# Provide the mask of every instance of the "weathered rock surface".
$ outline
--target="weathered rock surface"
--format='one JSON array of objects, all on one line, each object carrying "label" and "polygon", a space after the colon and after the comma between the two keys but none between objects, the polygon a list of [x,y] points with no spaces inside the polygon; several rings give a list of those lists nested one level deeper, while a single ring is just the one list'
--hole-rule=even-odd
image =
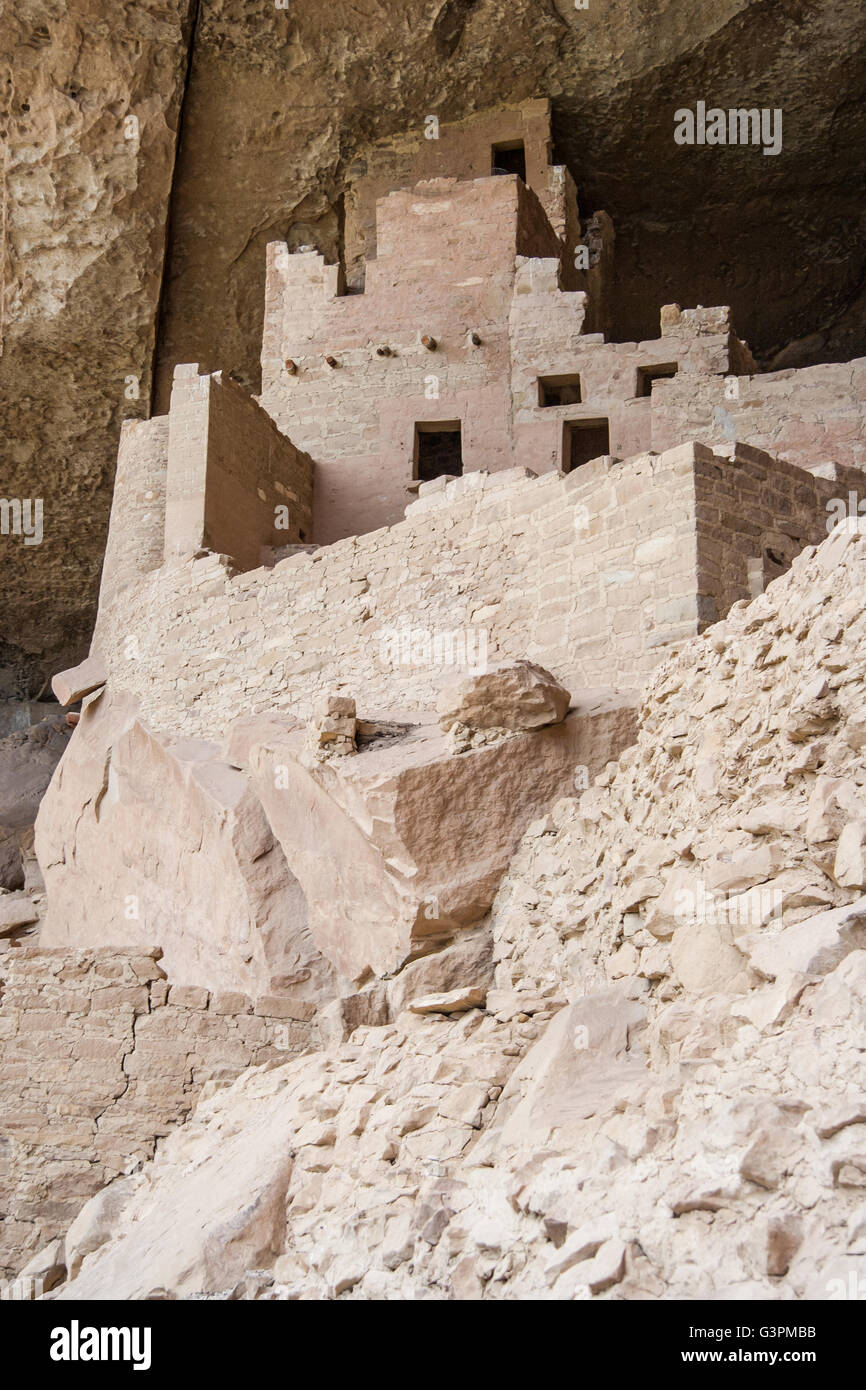
[{"label": "weathered rock surface", "polygon": [[57,1239],[45,1246],[32,1257],[20,1272],[19,1277],[21,1281],[32,1279],[41,1292],[48,1292],[66,1279],[67,1273],[64,1245],[63,1240]]},{"label": "weathered rock surface", "polygon": [[437,703],[440,726],[447,732],[460,723],[470,729],[494,729],[523,730],[534,729],[561,722],[569,708],[571,695],[550,672],[530,662],[499,663],[478,675],[470,675],[448,685],[441,691]]},{"label": "weathered rock surface", "polygon": [[371,739],[357,756],[324,762],[309,754],[306,736],[291,730],[280,740],[265,730],[265,739],[249,755],[252,781],[292,871],[307,897],[313,939],[344,979],[361,983],[372,974],[381,977],[395,973],[413,957],[446,943],[456,933],[479,922],[487,913],[516,844],[528,822],[573,786],[575,764],[598,766],[618,747],[619,722],[605,711],[595,718],[577,713],[562,723],[457,754],[435,723],[405,723],[401,732]]},{"label": "weathered rock surface", "polygon": [[[188,1126],[165,1143],[107,1241],[87,1255],[60,1297],[143,1296],[146,1286],[267,1298],[839,1298],[850,1274],[866,1275],[863,1198],[866,1091],[862,1037],[866,984],[860,893],[832,877],[844,828],[862,814],[862,709],[866,667],[866,533],[837,533],[752,604],[744,604],[659,669],[644,697],[638,740],[578,799],[566,798],[529,827],[495,899],[491,919],[496,978],[485,1005],[454,1015],[401,1013],[393,1024],[357,1026],[351,1036],[266,1074],[250,1072],[202,1104]],[[814,700],[824,701],[820,733],[800,737]],[[251,1172],[246,1157],[260,1149],[267,1161]],[[743,960],[732,974],[729,951]]]},{"label": "weathered rock surface", "polygon": [[0,889],[41,888],[41,879],[33,851],[33,828],[41,798],[67,745],[70,732],[55,705],[53,713],[28,727],[16,729],[0,739]]},{"label": "weathered rock surface", "polygon": [[100,0],[75,0],[67,6],[25,2],[0,16],[0,50],[4,54],[3,277],[5,289],[0,316],[0,406],[4,497],[42,500],[44,511],[42,544],[30,546],[14,536],[2,537],[4,578],[0,631],[0,688],[20,698],[35,695],[51,673],[85,655],[97,596],[118,437],[123,418],[148,415],[153,352],[191,7],[187,0],[119,4],[108,13]]},{"label": "weathered rock surface", "polygon": [[222,760],[215,745],[195,740],[165,741],[139,721],[134,700],[101,695],[87,703],[68,750],[40,807],[36,832],[37,851],[46,879],[50,908],[41,939],[44,945],[162,947],[167,972],[175,984],[239,990],[256,997],[284,993],[307,1000],[333,997],[332,970],[310,940],[304,892],[290,871],[247,776]]},{"label": "weathered rock surface", "polygon": [[0,898],[0,937],[8,935],[20,927],[30,924],[38,920],[40,914],[33,901],[28,895],[21,893],[1,893]]}]

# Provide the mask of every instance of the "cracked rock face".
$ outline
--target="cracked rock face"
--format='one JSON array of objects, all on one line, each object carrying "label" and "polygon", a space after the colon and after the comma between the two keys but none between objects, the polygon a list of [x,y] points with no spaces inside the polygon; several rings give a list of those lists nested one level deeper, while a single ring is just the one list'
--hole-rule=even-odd
[{"label": "cracked rock face", "polygon": [[171,741],[160,737],[139,721],[133,699],[100,695],[90,698],[69,748],[39,809],[36,837],[51,902],[41,941],[47,946],[95,945],[161,946],[174,983],[244,990],[257,997],[287,992],[306,1001],[332,997],[332,971],[309,936],[307,902],[280,849],[259,800],[244,774],[218,758],[218,748],[201,740]]},{"label": "cracked rock face", "polygon": [[[265,243],[278,238],[338,256],[342,191],[360,169],[376,167],[375,142],[421,129],[429,112],[451,121],[501,102],[549,95],[555,104],[556,156],[570,164],[580,187],[584,214],[605,207],[617,225],[616,337],[652,336],[661,303],[732,303],[737,324],[761,359],[779,366],[849,358],[864,350],[862,282],[865,251],[857,159],[862,143],[862,23],[857,0],[810,5],[744,0],[660,7],[649,20],[640,0],[576,11],[570,0],[379,0],[363,18],[349,0],[279,10],[268,0],[149,1],[143,4],[24,0],[2,19],[6,194],[0,372],[4,488],[12,496],[44,498],[45,540],[31,549],[3,537],[6,608],[0,616],[0,688],[34,697],[50,673],[83,657],[93,617],[121,419],[149,414],[154,359],[158,410],[177,360],[233,371],[257,386]],[[768,159],[759,150],[678,148],[672,138],[674,109],[697,102],[783,109],[783,153]],[[182,105],[182,141],[174,158]]]},{"label": "cracked rock face", "polygon": [[0,402],[3,496],[43,501],[43,543],[28,547],[17,537],[3,537],[4,589],[0,620],[0,689],[15,696],[36,697],[54,670],[85,655],[93,619],[109,512],[116,450],[121,420],[148,413],[152,356],[185,56],[183,22],[187,0],[106,6],[99,0],[74,0],[71,5],[25,1],[0,17],[5,148],[4,294],[0,318]]}]

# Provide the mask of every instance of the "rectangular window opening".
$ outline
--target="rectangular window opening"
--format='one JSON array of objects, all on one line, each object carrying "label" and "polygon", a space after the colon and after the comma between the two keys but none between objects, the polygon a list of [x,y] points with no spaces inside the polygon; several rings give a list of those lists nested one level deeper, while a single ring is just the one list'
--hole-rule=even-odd
[{"label": "rectangular window opening", "polygon": [[493,175],[510,174],[517,174],[526,184],[526,166],[525,147],[523,141],[513,141],[492,145],[492,171]]},{"label": "rectangular window opening", "polygon": [[596,458],[610,453],[609,440],[609,421],[605,419],[570,421],[564,422],[563,439],[562,471],[568,473]]},{"label": "rectangular window opening", "polygon": [[579,374],[565,374],[556,376],[538,377],[538,402],[540,407],[552,407],[579,404],[582,400]]},{"label": "rectangular window opening", "polygon": [[677,374],[678,365],[676,362],[637,368],[637,386],[636,395],[640,397],[651,397],[653,384],[657,380],[671,379]]},{"label": "rectangular window opening", "polygon": [[461,476],[463,472],[461,424],[459,420],[442,422],[417,422],[415,428],[415,478],[424,483],[441,476]]}]

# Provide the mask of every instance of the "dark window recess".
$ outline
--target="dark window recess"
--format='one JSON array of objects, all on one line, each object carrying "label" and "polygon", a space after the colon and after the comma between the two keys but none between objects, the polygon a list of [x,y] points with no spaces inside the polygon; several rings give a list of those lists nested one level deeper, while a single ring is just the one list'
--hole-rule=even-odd
[{"label": "dark window recess", "polygon": [[341,264],[338,276],[337,291],[338,298],[365,294],[365,266],[353,267],[353,281],[347,279],[346,273]]},{"label": "dark window recess", "polygon": [[522,141],[499,144],[492,146],[492,171],[494,175],[509,174],[516,174],[526,184],[526,167],[525,148]]},{"label": "dark window recess", "polygon": [[676,374],[678,369],[678,363],[669,363],[637,368],[637,395],[642,398],[651,396],[654,381],[673,378]]},{"label": "dark window recess", "polygon": [[416,478],[420,481],[429,481],[443,475],[461,476],[463,471],[461,430],[459,422],[448,422],[440,424],[416,424]]},{"label": "dark window recess", "polygon": [[607,419],[565,422],[563,445],[563,472],[570,472],[593,459],[609,453],[609,425]]},{"label": "dark window recess", "polygon": [[538,378],[538,390],[539,406],[544,407],[551,407],[577,404],[581,403],[581,393],[580,378],[578,374],[555,376]]}]

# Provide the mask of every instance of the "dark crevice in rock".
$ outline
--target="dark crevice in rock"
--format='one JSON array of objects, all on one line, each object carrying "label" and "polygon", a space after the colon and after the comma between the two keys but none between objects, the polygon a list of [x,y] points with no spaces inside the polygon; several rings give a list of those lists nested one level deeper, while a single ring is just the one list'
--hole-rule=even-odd
[{"label": "dark crevice in rock", "polygon": [[161,263],[162,270],[159,297],[156,310],[151,367],[151,386],[149,416],[158,413],[156,409],[157,377],[156,365],[163,333],[166,310],[166,292],[169,269],[169,248],[172,242],[176,212],[176,195],[178,164],[184,129],[184,120],[191,83],[195,54],[195,48],[201,10],[201,0],[189,0],[189,8],[184,28],[186,35],[186,63],[182,93],[180,97],[172,174]]}]

